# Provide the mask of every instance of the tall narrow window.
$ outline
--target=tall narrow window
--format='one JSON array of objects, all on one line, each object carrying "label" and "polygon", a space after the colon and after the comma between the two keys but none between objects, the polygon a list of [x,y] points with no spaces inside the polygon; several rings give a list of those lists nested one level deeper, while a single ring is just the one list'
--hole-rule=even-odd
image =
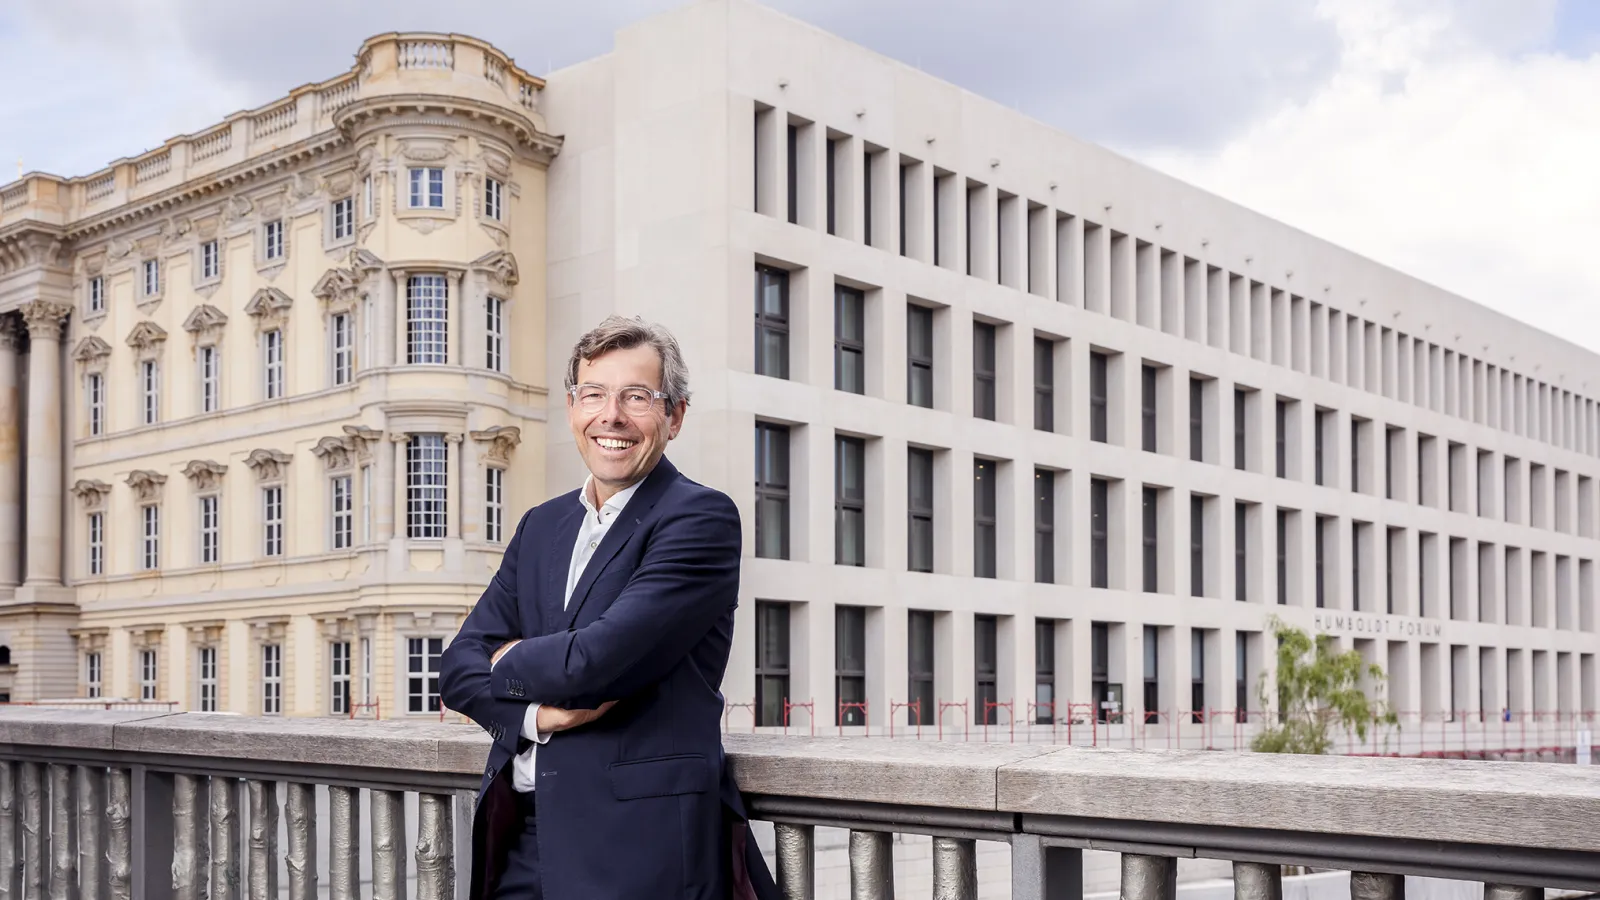
[{"label": "tall narrow window", "polygon": [[105,311],[104,277],[97,275],[90,278],[88,284],[88,311],[93,314]]},{"label": "tall narrow window", "polygon": [[866,609],[861,606],[836,606],[835,638],[836,648],[836,696],[838,702],[836,724],[843,726],[863,726],[867,724],[865,684],[866,662]]},{"label": "tall narrow window", "polygon": [[485,218],[497,221],[503,220],[503,199],[504,187],[502,182],[494,178],[485,177],[484,184],[483,209]]},{"label": "tall narrow window", "polygon": [[1189,430],[1190,460],[1195,461],[1203,461],[1204,415],[1204,380],[1191,377],[1189,396]]},{"label": "tall narrow window", "polygon": [[372,512],[373,508],[372,497],[373,492],[372,481],[373,468],[370,463],[362,466],[360,470],[361,476],[362,496],[361,503],[362,531],[361,535],[363,543],[372,541]]},{"label": "tall narrow window", "polygon": [[825,142],[824,156],[825,160],[825,219],[826,233],[832,235],[837,234],[836,225],[837,188],[836,177],[836,156],[842,144],[840,139],[829,138]]},{"label": "tall narrow window", "polygon": [[1242,471],[1247,469],[1247,449],[1246,426],[1247,392],[1238,388],[1234,389],[1233,414],[1234,469]]},{"label": "tall narrow window", "polygon": [[1204,523],[1205,497],[1197,494],[1191,494],[1189,508],[1190,552],[1190,583],[1191,597],[1205,597],[1205,546]]},{"label": "tall narrow window", "polygon": [[1160,710],[1159,683],[1159,629],[1155,626],[1145,625],[1143,631],[1143,709],[1147,716]]},{"label": "tall narrow window", "polygon": [[769,423],[756,423],[756,458],[756,556],[777,559],[790,559],[789,525],[790,471],[790,432],[787,427]]},{"label": "tall narrow window", "polygon": [[158,362],[152,360],[143,360],[140,365],[140,383],[142,398],[142,424],[147,425],[158,424],[160,417],[160,383]]},{"label": "tall narrow window", "polygon": [[90,436],[98,436],[103,434],[105,430],[105,400],[104,377],[101,373],[88,373],[86,377],[86,388]]},{"label": "tall narrow window", "polygon": [[373,703],[373,658],[371,638],[363,637],[359,643],[361,657],[361,679],[359,696],[363,704],[369,705]]},{"label": "tall narrow window", "polygon": [[1109,628],[1106,623],[1096,622],[1091,624],[1091,686],[1093,706],[1097,722],[1107,722],[1112,713],[1113,694],[1109,680]]},{"label": "tall narrow window", "polygon": [[85,670],[86,696],[91,699],[100,698],[103,693],[103,657],[100,651],[86,653],[85,660]]},{"label": "tall narrow window", "polygon": [[500,297],[488,296],[485,302],[486,317],[485,324],[485,367],[491,371],[498,372],[505,372],[504,344],[505,340],[504,323],[504,302]]},{"label": "tall narrow window", "polygon": [[997,707],[998,699],[997,684],[998,662],[997,617],[990,615],[976,615],[974,624],[975,713],[975,723],[981,725],[998,724]]},{"label": "tall narrow window", "polygon": [[331,543],[334,550],[348,549],[353,546],[353,502],[352,479],[348,474],[332,478],[330,482],[331,508]]},{"label": "tall narrow window", "polygon": [[1046,432],[1054,431],[1054,342],[1046,338],[1034,337],[1034,428]]},{"label": "tall narrow window", "polygon": [[1350,478],[1349,487],[1351,491],[1361,491],[1363,487],[1360,476],[1361,442],[1362,423],[1358,420],[1352,419],[1350,431],[1350,443],[1349,447],[1350,465]]},{"label": "tall narrow window", "polygon": [[446,277],[440,274],[410,275],[407,280],[407,364],[448,364],[448,299]]},{"label": "tall narrow window", "polygon": [[786,169],[787,221],[791,224],[798,224],[799,176],[798,137],[799,127],[792,122],[786,125]]},{"label": "tall narrow window", "polygon": [[406,523],[407,538],[436,539],[445,537],[447,514],[448,448],[442,434],[418,434],[408,437],[406,449]]},{"label": "tall narrow window", "polygon": [[284,222],[280,219],[264,223],[264,236],[263,257],[267,260],[278,260],[283,258],[285,254],[284,239]]},{"label": "tall narrow window", "polygon": [[935,665],[935,633],[934,612],[910,609],[907,614],[908,708],[908,725],[933,725],[937,715],[934,693]]},{"label": "tall narrow window", "polygon": [[331,209],[331,232],[333,241],[342,241],[354,237],[354,201],[352,197],[345,196],[332,202]]},{"label": "tall narrow window", "polygon": [[1314,483],[1320,486],[1325,484],[1324,472],[1325,452],[1325,446],[1329,437],[1329,429],[1328,424],[1330,415],[1328,411],[1319,409],[1314,412]]},{"label": "tall narrow window", "polygon": [[1235,717],[1237,721],[1245,715],[1249,708],[1248,679],[1247,663],[1248,659],[1248,634],[1244,632],[1236,632],[1235,645]]},{"label": "tall narrow window", "polygon": [[1109,508],[1108,495],[1109,483],[1104,479],[1092,479],[1090,484],[1091,516],[1090,530],[1091,538],[1091,587],[1100,588],[1109,588],[1109,547],[1108,518]]},{"label": "tall narrow window", "polygon": [[1316,608],[1325,608],[1326,602],[1326,586],[1325,567],[1326,547],[1328,535],[1327,517],[1319,516],[1315,518],[1314,553],[1314,596]]},{"label": "tall narrow window", "polygon": [[1360,523],[1353,523],[1352,528],[1351,557],[1352,579],[1351,585],[1352,611],[1358,612],[1362,610],[1362,560],[1364,537],[1364,529]]},{"label": "tall narrow window", "polygon": [[1100,442],[1108,442],[1108,408],[1107,391],[1108,359],[1105,354],[1091,351],[1089,363],[1090,421],[1090,440]]},{"label": "tall narrow window", "polygon": [[1288,601],[1288,512],[1279,508],[1276,512],[1276,600],[1278,605],[1287,605]]},{"label": "tall narrow window", "polygon": [[1234,522],[1234,557],[1235,599],[1239,602],[1247,602],[1249,581],[1248,576],[1247,505],[1236,500]]},{"label": "tall narrow window", "polygon": [[335,641],[330,643],[330,695],[329,712],[334,715],[348,715],[352,712],[351,705],[351,645],[349,641]]},{"label": "tall narrow window", "polygon": [[331,316],[330,329],[330,339],[332,343],[332,383],[336,386],[348,385],[353,381],[354,355],[353,332],[350,313],[339,313]]},{"label": "tall narrow window", "polygon": [[1401,530],[1390,528],[1388,532],[1385,549],[1386,560],[1385,575],[1386,612],[1392,615],[1395,611],[1395,594],[1396,578],[1394,553],[1396,544],[1402,534]]},{"label": "tall narrow window", "polygon": [[862,175],[863,229],[863,243],[867,246],[873,246],[873,194],[874,182],[873,173],[874,167],[872,150],[864,151]]},{"label": "tall narrow window", "polygon": [[1199,724],[1205,721],[1206,704],[1205,691],[1205,631],[1198,629],[1191,629],[1191,695],[1190,699],[1191,719],[1193,723]]},{"label": "tall narrow window", "polygon": [[438,713],[441,707],[440,696],[440,674],[444,640],[438,637],[413,637],[407,639],[407,710],[412,713]]},{"label": "tall narrow window", "polygon": [[933,367],[934,363],[933,310],[926,307],[911,305],[907,307],[907,402],[911,405],[932,409],[934,403]]},{"label": "tall narrow window", "polygon": [[764,727],[784,726],[787,718],[786,705],[790,696],[790,606],[786,603],[758,601],[756,605],[757,618],[756,627],[757,640],[755,665],[757,724]]},{"label": "tall narrow window", "polygon": [[998,464],[994,460],[979,459],[974,461],[974,573],[976,577],[992,578],[997,577],[997,517],[996,488]]},{"label": "tall narrow window", "polygon": [[1142,508],[1142,590],[1146,592],[1159,592],[1159,586],[1159,493],[1156,488],[1144,487],[1141,492]]},{"label": "tall narrow window", "polygon": [[486,480],[485,487],[485,539],[493,544],[503,542],[504,496],[504,482],[505,470],[495,466],[490,466],[485,469]]},{"label": "tall narrow window", "polygon": [[283,711],[283,653],[281,644],[262,644],[262,715],[281,715]]},{"label": "tall narrow window", "polygon": [[198,692],[198,710],[202,712],[214,712],[218,710],[218,680],[217,647],[200,647],[198,651],[197,680]]},{"label": "tall narrow window", "polygon": [[908,449],[908,570],[918,572],[932,572],[934,543],[934,458],[931,450],[913,447]]},{"label": "tall narrow window", "polygon": [[139,675],[140,679],[140,699],[144,701],[155,701],[158,696],[158,664],[157,649],[142,649],[140,653]]},{"label": "tall narrow window", "polygon": [[200,248],[201,262],[201,279],[206,280],[218,278],[220,274],[220,257],[219,242],[214,239],[202,243]]},{"label": "tall narrow window", "polygon": [[278,399],[284,395],[284,344],[282,331],[275,329],[263,333],[263,393],[265,399]]},{"label": "tall narrow window", "polygon": [[220,361],[218,348],[213,345],[206,345],[198,348],[200,376],[201,412],[207,413],[217,411],[220,407]]},{"label": "tall narrow window", "polygon": [[899,255],[907,256],[907,221],[908,189],[910,181],[910,165],[902,161],[899,166],[898,219],[899,249]]},{"label": "tall narrow window", "polygon": [[160,507],[152,504],[141,507],[142,527],[141,558],[141,568],[147,571],[155,570],[160,567]]},{"label": "tall narrow window", "polygon": [[1055,497],[1055,472],[1044,469],[1034,469],[1034,503],[1035,521],[1034,536],[1035,582],[1040,583],[1055,583]]},{"label": "tall narrow window", "polygon": [[1158,373],[1156,367],[1144,364],[1141,368],[1141,425],[1142,449],[1147,452],[1157,452],[1158,447],[1157,422],[1158,415],[1157,398]]},{"label": "tall narrow window", "polygon": [[865,565],[865,493],[864,489],[865,465],[865,442],[859,438],[837,436],[836,442],[835,480],[836,484],[836,563],[843,565],[861,566]]},{"label": "tall narrow window", "polygon": [[1288,417],[1288,402],[1282,399],[1277,399],[1275,406],[1275,470],[1277,478],[1287,478],[1287,439]]},{"label": "tall narrow window", "polygon": [[200,563],[205,564],[214,564],[220,562],[220,530],[219,497],[214,494],[199,497],[200,545]]},{"label": "tall narrow window", "polygon": [[271,485],[262,489],[263,541],[263,556],[274,557],[284,555],[284,512],[283,508],[284,490],[282,485]]},{"label": "tall narrow window", "polygon": [[104,514],[100,512],[93,512],[88,515],[88,540],[87,544],[88,558],[88,575],[102,575],[104,571]]},{"label": "tall narrow window", "polygon": [[1057,719],[1055,674],[1056,670],[1055,653],[1055,643],[1056,621],[1047,619],[1035,619],[1035,713],[1034,720],[1036,724],[1053,724]]},{"label": "tall narrow window", "polygon": [[144,261],[142,269],[143,279],[142,278],[143,293],[146,297],[159,295],[161,291],[160,264],[158,260],[150,259]]},{"label": "tall narrow window", "polygon": [[973,326],[973,362],[974,370],[973,393],[973,415],[978,418],[996,420],[996,328],[993,324],[975,322]]},{"label": "tall narrow window", "polygon": [[835,389],[860,394],[865,392],[864,294],[858,290],[840,285],[835,288]]},{"label": "tall narrow window", "polygon": [[444,169],[436,167],[414,167],[409,170],[409,208],[444,208]]},{"label": "tall narrow window", "polygon": [[756,266],[755,324],[755,374],[785,379],[789,378],[789,272],[765,266]]}]

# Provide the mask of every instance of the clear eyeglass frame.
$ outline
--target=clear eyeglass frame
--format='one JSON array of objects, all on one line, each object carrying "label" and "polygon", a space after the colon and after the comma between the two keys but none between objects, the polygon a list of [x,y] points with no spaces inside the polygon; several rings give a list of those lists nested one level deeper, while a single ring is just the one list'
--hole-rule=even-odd
[{"label": "clear eyeglass frame", "polygon": [[667,400],[668,394],[642,386],[626,386],[613,391],[601,385],[585,383],[568,388],[568,393],[573,403],[586,413],[595,413],[605,408],[614,394],[620,395],[619,406],[623,412],[634,417],[648,415],[654,408],[657,400]]}]

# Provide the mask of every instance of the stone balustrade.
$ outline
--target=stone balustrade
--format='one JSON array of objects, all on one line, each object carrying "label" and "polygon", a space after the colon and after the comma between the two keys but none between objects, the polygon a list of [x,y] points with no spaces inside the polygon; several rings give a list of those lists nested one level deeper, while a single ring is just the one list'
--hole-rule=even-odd
[{"label": "stone balustrade", "polygon": [[[1600,769],[1567,765],[988,745],[858,739],[727,735],[727,750],[754,817],[774,823],[777,873],[786,898],[813,897],[815,827],[848,828],[852,898],[893,897],[892,834],[931,835],[934,898],[976,897],[976,841],[1009,843],[1014,900],[1081,897],[1083,849],[1121,853],[1122,898],[1148,900],[1174,897],[1179,857],[1232,860],[1237,898],[1281,898],[1281,864],[1349,870],[1352,900],[1401,897],[1406,874],[1474,880],[1495,900],[1543,898],[1542,888],[1600,890]],[[421,900],[464,896],[472,808],[489,741],[470,725],[13,708],[0,710],[0,900],[63,898],[313,898],[324,870],[333,900],[358,897],[365,863],[376,900],[406,898],[409,884]]]}]

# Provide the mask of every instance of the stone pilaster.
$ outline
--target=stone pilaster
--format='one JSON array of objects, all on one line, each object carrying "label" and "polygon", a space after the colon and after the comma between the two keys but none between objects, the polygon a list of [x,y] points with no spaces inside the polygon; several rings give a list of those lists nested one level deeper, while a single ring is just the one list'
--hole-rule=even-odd
[{"label": "stone pilaster", "polygon": [[31,341],[27,434],[27,471],[26,584],[56,585],[61,583],[62,528],[62,390],[60,380],[61,327],[71,309],[66,304],[36,299],[21,308]]},{"label": "stone pilaster", "polygon": [[0,321],[0,589],[18,584],[20,575],[21,551],[21,487],[22,483],[21,406],[18,386],[20,330],[13,317],[2,317]]}]

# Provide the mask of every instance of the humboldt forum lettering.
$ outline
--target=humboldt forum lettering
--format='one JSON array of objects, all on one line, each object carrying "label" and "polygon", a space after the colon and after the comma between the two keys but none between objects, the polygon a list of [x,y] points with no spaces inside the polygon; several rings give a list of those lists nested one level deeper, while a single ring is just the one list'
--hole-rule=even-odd
[{"label": "humboldt forum lettering", "polygon": [[1406,637],[1437,638],[1443,635],[1443,623],[1387,616],[1337,612],[1325,612],[1314,614],[1313,623],[1315,632],[1340,635],[1368,635],[1390,637]]}]

